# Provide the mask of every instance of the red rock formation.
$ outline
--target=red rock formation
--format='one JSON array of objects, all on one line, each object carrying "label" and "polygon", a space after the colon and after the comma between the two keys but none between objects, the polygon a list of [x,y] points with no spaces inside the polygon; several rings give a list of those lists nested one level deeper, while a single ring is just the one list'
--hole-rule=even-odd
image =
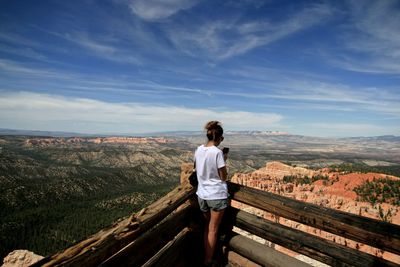
[{"label": "red rock formation", "polygon": [[150,137],[119,137],[89,138],[74,137],[70,138],[34,138],[25,140],[25,146],[39,146],[43,147],[55,145],[59,145],[76,144],[80,143],[87,142],[98,144],[106,143],[123,144],[138,144],[157,143],[164,144],[172,141],[171,140],[161,137],[154,138]]},{"label": "red rock formation", "polygon": [[[396,224],[400,224],[400,207],[384,203],[375,206],[370,203],[357,201],[357,194],[352,190],[366,181],[371,181],[375,178],[381,178],[400,179],[400,178],[377,173],[353,173],[345,174],[332,171],[326,168],[315,171],[298,167],[294,167],[278,162],[268,162],[266,167],[247,174],[239,173],[235,174],[232,178],[232,182],[274,193],[326,207],[335,209],[376,219],[380,219],[379,210],[379,205],[385,213],[390,211],[392,215],[390,222]],[[400,264],[400,256],[385,252],[379,250],[314,228],[282,218],[278,218],[271,214],[244,205],[234,201],[232,205],[252,212],[267,219],[272,220],[297,229],[313,234],[362,251],[386,258]],[[308,184],[284,183],[283,176],[309,177],[313,177],[317,175],[327,176],[326,180],[318,180],[312,183]],[[284,251],[284,249],[278,249]]]},{"label": "red rock formation", "polygon": [[166,143],[169,141],[166,139],[161,137],[157,138],[143,137],[106,137],[104,138],[99,138],[91,139],[87,140],[90,142],[97,143],[128,143],[133,144],[152,143]]}]

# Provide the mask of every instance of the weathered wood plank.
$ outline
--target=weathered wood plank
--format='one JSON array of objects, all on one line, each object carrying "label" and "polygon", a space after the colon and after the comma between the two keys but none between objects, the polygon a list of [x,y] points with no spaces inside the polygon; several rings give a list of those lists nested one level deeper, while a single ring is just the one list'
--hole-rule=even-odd
[{"label": "weathered wood plank", "polygon": [[263,267],[263,266],[258,264],[243,256],[226,247],[223,248],[224,254],[225,256],[226,254],[228,266],[237,266],[256,267]]},{"label": "weathered wood plank", "polygon": [[96,266],[117,252],[137,238],[137,237],[151,228],[158,223],[174,210],[187,200],[194,193],[194,189],[187,183],[176,188],[160,199],[138,213],[133,215],[126,219],[100,231],[86,239],[52,256],[45,258],[32,266],[54,266],[58,265],[69,266]]},{"label": "weathered wood plank", "polygon": [[233,199],[274,214],[295,221],[347,238],[387,251],[400,255],[400,226],[381,221],[331,209],[285,197],[275,194],[233,183],[228,184],[230,193],[233,197]]},{"label": "weathered wood plank", "polygon": [[159,250],[179,233],[184,228],[188,225],[189,218],[189,214],[191,214],[191,208],[189,204],[183,204],[184,207],[175,213],[166,218],[164,221],[157,225],[152,229],[143,234],[134,241],[112,256],[101,264],[100,265],[101,267],[112,266],[140,266],[153,256]]},{"label": "weathered wood plank", "polygon": [[251,233],[292,250],[305,255],[332,266],[358,266],[362,267],[377,266],[389,266],[394,267],[399,265],[357,250],[333,242],[280,224],[269,221],[252,214],[231,207],[227,213],[227,218],[234,221],[235,225],[240,228]]},{"label": "weathered wood plank", "polygon": [[310,267],[310,265],[299,260],[286,254],[280,252],[274,249],[243,236],[238,234],[233,234],[228,241],[229,248],[241,255],[262,266],[277,267]]},{"label": "weathered wood plank", "polygon": [[[184,228],[175,238],[166,245],[156,254],[145,263],[141,267],[150,267],[155,266],[153,267],[164,266],[177,266],[177,262],[181,262],[184,257],[185,257],[184,253],[184,249],[187,245],[188,237],[190,233],[190,228]],[[195,262],[188,265],[184,266],[196,266]]]}]

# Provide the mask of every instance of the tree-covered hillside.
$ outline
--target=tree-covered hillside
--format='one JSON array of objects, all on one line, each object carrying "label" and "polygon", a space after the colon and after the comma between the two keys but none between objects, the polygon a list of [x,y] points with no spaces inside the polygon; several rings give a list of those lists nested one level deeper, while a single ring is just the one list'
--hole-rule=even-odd
[{"label": "tree-covered hillside", "polygon": [[191,160],[191,151],[155,144],[93,144],[89,143],[71,144],[61,144],[46,146],[27,146],[24,137],[3,137],[0,152],[0,245],[0,259],[14,249],[28,249],[42,255],[51,254],[82,239],[117,220],[132,213],[153,202],[179,183],[180,164]]}]

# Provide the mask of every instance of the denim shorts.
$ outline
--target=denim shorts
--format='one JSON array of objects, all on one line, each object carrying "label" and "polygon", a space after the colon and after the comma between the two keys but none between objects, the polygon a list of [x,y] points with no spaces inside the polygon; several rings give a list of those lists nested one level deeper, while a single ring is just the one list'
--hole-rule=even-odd
[{"label": "denim shorts", "polygon": [[219,211],[224,209],[228,207],[228,199],[207,200],[202,199],[199,197],[198,196],[198,201],[200,208],[200,209],[202,212],[206,212],[210,210],[210,209],[214,211]]}]

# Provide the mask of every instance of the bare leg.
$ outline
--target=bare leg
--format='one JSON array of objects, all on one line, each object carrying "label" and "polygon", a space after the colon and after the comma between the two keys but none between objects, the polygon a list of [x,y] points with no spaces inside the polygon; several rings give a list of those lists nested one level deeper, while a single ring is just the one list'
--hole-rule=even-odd
[{"label": "bare leg", "polygon": [[208,232],[210,220],[210,211],[206,211],[208,212],[203,212],[204,217],[205,219],[204,236],[203,235],[204,245],[205,253],[207,253],[206,250],[207,252],[208,242],[208,233],[210,232]]},{"label": "bare leg", "polygon": [[[204,236],[205,240],[205,261],[204,259],[205,264],[211,262],[214,252],[216,245],[218,229],[224,213],[224,209],[219,211],[210,211],[210,216],[209,218],[208,229],[206,224]],[[207,232],[207,237],[206,235]]]}]

